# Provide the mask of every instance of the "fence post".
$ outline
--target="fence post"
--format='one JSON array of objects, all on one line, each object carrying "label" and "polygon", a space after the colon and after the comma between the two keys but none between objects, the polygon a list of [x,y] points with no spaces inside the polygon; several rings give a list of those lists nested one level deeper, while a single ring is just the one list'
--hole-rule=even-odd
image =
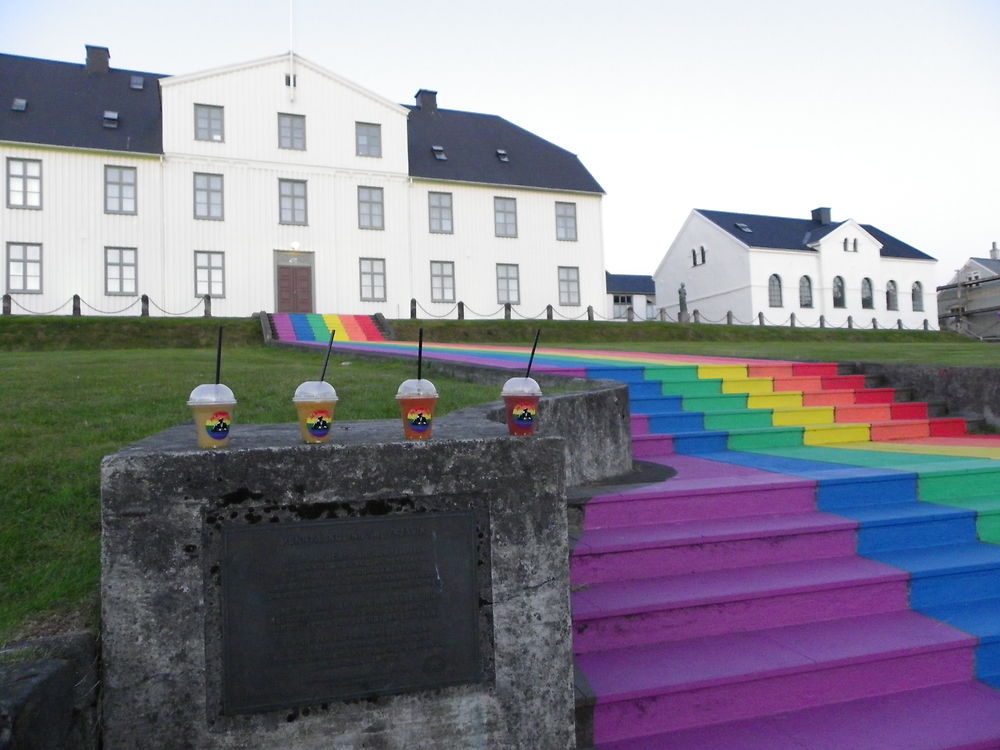
[{"label": "fence post", "polygon": [[897,319],[897,329],[899,330],[903,330],[903,324],[901,319]]},{"label": "fence post", "polygon": [[511,320],[511,303],[504,303],[504,316],[505,320]]},{"label": "fence post", "polygon": [[74,316],[81,316],[81,299],[79,294],[73,294],[72,315]]},{"label": "fence post", "polygon": [[658,318],[660,322],[666,322],[666,309],[661,307],[659,310],[658,314]]},{"label": "fence post", "polygon": [[588,305],[587,311],[588,321],[591,321],[590,322],[594,321],[594,310],[592,305]]},{"label": "fence post", "polygon": [[929,323],[927,319],[923,319],[923,330],[927,331],[928,329],[929,331]]},{"label": "fence post", "polygon": [[758,314],[758,318],[759,326],[763,327],[765,325],[763,312],[759,312]]},{"label": "fence post", "polygon": [[878,325],[877,318],[873,317],[872,320],[872,326],[873,330],[877,330],[878,329]]},{"label": "fence post", "polygon": [[141,297],[141,310],[140,317],[149,317],[149,299],[148,295],[144,294]]},{"label": "fence post", "polygon": [[410,303],[410,319],[414,321],[417,317],[417,302],[415,298],[411,298]]},{"label": "fence post", "polygon": [[547,320],[553,320],[553,307],[550,303],[546,307],[546,316]]},{"label": "fence post", "polygon": [[696,324],[700,322],[700,313],[698,310],[694,310],[692,314],[694,324],[695,323]]},{"label": "fence post", "polygon": [[728,310],[726,315],[726,319],[727,325],[733,325],[734,318],[732,310]]},{"label": "fence post", "polygon": [[796,317],[794,312],[793,311],[790,315],[790,327],[795,329],[796,325]]},{"label": "fence post", "polygon": [[204,308],[203,317],[210,318],[212,317],[212,303],[210,295],[207,294],[203,296]]},{"label": "fence post", "polygon": [[463,301],[459,301],[457,304],[457,309],[458,311],[457,316],[459,320],[465,320],[465,306]]},{"label": "fence post", "polygon": [[4,293],[2,300],[2,315],[11,315],[11,299],[12,299],[10,294]]},{"label": "fence post", "polygon": [[847,321],[848,329],[854,329],[854,325],[853,316],[848,315]]},{"label": "fence post", "polygon": [[826,327],[826,324],[825,317],[822,313],[819,317],[819,326],[821,329]]},{"label": "fence post", "polygon": [[635,318],[634,308],[630,305],[627,309],[627,322],[634,322]]}]

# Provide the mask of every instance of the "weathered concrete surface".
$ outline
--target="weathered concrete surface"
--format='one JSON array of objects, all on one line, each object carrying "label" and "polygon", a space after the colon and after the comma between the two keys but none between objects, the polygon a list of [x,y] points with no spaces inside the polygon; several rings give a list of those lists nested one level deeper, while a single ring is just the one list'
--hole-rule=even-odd
[{"label": "weathered concrete surface", "polygon": [[15,644],[0,650],[0,748],[35,750],[90,750],[97,747],[97,692],[98,682],[96,641],[90,634],[77,633],[64,636],[35,639]]},{"label": "weathered concrete surface", "polygon": [[938,401],[946,404],[950,414],[967,418],[981,418],[993,428],[1000,429],[1000,372],[997,368],[941,366],[903,363],[890,363],[855,362],[850,365],[857,371],[866,375],[882,377],[894,387],[911,389],[916,399],[924,401]]},{"label": "weathered concrete surface", "polygon": [[[103,713],[105,746],[116,750],[276,748],[315,750],[334,748],[512,748],[531,750],[573,747],[573,698],[563,440],[539,436],[527,439],[506,437],[506,427],[467,415],[435,421],[433,440],[403,442],[398,421],[336,423],[331,444],[302,446],[295,425],[243,426],[233,432],[229,449],[219,452],[197,451],[189,425],[176,427],[120,451],[102,463],[102,580],[104,680]],[[486,677],[483,682],[400,695],[296,707],[262,714],[225,716],[220,711],[219,523],[309,523],[309,519],[457,510],[472,509],[480,534],[480,644]]]}]

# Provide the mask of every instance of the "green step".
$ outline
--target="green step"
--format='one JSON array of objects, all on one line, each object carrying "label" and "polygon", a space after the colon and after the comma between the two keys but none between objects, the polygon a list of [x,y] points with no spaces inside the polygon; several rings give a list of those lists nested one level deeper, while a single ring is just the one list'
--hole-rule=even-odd
[{"label": "green step", "polygon": [[768,428],[773,427],[772,412],[766,409],[752,410],[747,409],[721,412],[705,412],[704,425],[706,430],[736,430],[750,428]]},{"label": "green step", "polygon": [[675,382],[698,381],[698,373],[697,366],[684,366],[647,366],[644,370],[644,377],[648,380],[658,380],[662,382]]},{"label": "green step", "polygon": [[730,450],[737,451],[757,451],[761,449],[791,447],[802,446],[804,428],[796,426],[788,427],[773,427],[769,429],[732,430],[729,435],[727,445]]},{"label": "green step", "polygon": [[747,409],[747,394],[717,394],[712,396],[685,396],[682,401],[682,410],[692,412],[729,411]]},{"label": "green step", "polygon": [[662,382],[663,395],[698,396],[709,396],[722,395],[721,385],[723,381],[716,379],[709,379],[686,382]]}]

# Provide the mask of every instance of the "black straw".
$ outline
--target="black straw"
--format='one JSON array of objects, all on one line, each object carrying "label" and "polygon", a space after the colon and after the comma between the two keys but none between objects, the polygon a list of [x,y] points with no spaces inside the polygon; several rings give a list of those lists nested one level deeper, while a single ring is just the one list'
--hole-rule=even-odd
[{"label": "black straw", "polygon": [[418,373],[418,380],[422,379],[422,359],[423,337],[423,330],[421,327],[419,330],[418,353]]},{"label": "black straw", "polygon": [[527,367],[525,374],[525,378],[529,377],[531,368],[537,345],[541,331],[541,328],[537,329]]},{"label": "black straw", "polygon": [[325,375],[329,361],[332,350],[332,346],[334,339],[335,333],[335,329],[331,329],[330,333],[330,337],[328,347],[325,359],[320,378],[319,380],[322,381],[325,379]]},{"label": "black straw", "polygon": [[221,362],[222,350],[223,328],[221,325],[218,329],[217,348],[216,370],[215,377],[215,383],[218,384],[221,382]]}]

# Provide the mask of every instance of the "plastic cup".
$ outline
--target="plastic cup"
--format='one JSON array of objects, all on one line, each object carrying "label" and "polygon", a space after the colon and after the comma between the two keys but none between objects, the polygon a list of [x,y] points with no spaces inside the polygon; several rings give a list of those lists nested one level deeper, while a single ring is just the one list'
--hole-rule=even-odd
[{"label": "plastic cup", "polygon": [[510,435],[519,436],[530,436],[534,434],[537,417],[539,400],[542,394],[538,383],[530,377],[515,377],[506,381],[501,394],[504,400],[507,426]]},{"label": "plastic cup", "polygon": [[203,384],[196,387],[191,393],[187,403],[191,410],[196,430],[198,447],[205,449],[214,449],[227,447],[229,441],[233,408],[237,402],[231,389],[222,384]]},{"label": "plastic cup", "polygon": [[328,440],[333,419],[335,406],[338,399],[336,392],[332,385],[324,381],[306,381],[299,385],[295,392],[292,400],[297,410],[298,424],[302,438],[307,443],[322,443]]},{"label": "plastic cup", "polygon": [[432,434],[433,413],[438,397],[438,392],[432,383],[425,379],[408,379],[401,384],[396,395],[400,409],[405,439],[429,439]]}]

